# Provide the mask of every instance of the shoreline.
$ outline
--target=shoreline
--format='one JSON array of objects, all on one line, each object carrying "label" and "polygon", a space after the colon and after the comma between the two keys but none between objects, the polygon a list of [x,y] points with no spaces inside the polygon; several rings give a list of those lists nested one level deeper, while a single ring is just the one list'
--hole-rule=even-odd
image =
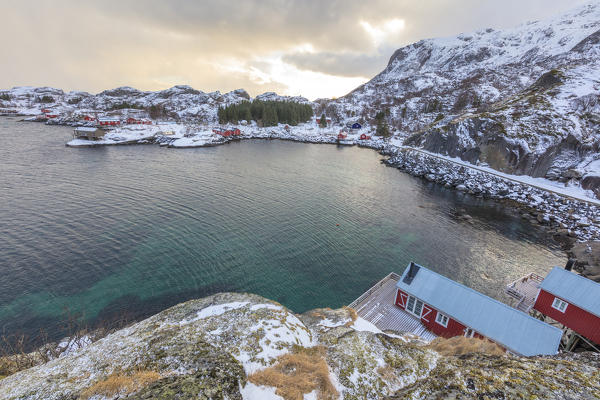
[{"label": "shoreline", "polygon": [[[381,161],[388,166],[397,168],[406,173],[474,196],[498,201],[520,213],[522,218],[545,229],[553,240],[560,244],[567,255],[575,242],[600,241],[600,201],[580,193],[569,193],[569,188],[554,190],[549,183],[544,186],[529,181],[537,178],[514,176],[458,160],[439,154],[433,154],[422,149],[403,146],[398,139],[385,139],[376,137],[371,140],[358,140],[359,133],[351,136],[356,146],[375,150],[388,159]],[[266,140],[281,140],[312,144],[331,144],[342,146],[349,145],[337,143],[336,128],[319,128],[316,124],[304,123],[286,130],[282,127],[259,128],[255,125],[237,126],[242,132],[240,136],[224,137],[212,133],[209,125],[190,125],[174,123],[161,123],[150,126],[124,126],[108,132],[114,139],[97,141],[73,140],[65,144],[69,148],[145,144],[157,144],[162,147],[181,149],[212,147],[238,141],[255,139]],[[169,135],[163,134],[167,129],[172,130]],[[189,133],[190,129],[195,129],[196,133]],[[369,132],[368,127],[360,132]]]}]

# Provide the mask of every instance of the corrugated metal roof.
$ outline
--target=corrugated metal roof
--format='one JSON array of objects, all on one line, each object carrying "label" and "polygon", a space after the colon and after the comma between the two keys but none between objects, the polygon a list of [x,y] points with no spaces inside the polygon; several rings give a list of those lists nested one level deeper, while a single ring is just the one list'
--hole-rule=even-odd
[{"label": "corrugated metal roof", "polygon": [[526,356],[556,354],[562,335],[562,331],[509,306],[421,266],[411,282],[407,284],[403,281],[410,268],[405,269],[401,279],[396,286],[400,289],[420,299],[434,308],[516,353]]},{"label": "corrugated metal roof", "polygon": [[599,317],[600,317],[600,284],[570,271],[558,267],[554,267],[542,282],[541,287],[544,290]]}]

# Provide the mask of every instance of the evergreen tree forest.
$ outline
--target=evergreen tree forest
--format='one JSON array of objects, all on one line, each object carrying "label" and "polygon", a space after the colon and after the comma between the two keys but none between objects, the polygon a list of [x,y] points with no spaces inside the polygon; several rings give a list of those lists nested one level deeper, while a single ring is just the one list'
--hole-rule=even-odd
[{"label": "evergreen tree forest", "polygon": [[266,127],[271,126],[275,126],[279,123],[287,124],[293,126],[311,119],[313,115],[313,111],[310,105],[293,102],[277,101],[266,101],[254,100],[253,102],[245,101],[218,109],[218,118],[220,124],[231,123],[237,123],[243,120],[250,122],[252,120],[256,121]]}]

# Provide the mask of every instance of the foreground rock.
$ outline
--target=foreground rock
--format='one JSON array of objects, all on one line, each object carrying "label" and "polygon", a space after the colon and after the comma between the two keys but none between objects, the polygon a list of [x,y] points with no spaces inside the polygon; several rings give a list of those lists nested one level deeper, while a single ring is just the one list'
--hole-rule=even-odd
[{"label": "foreground rock", "polygon": [[[332,310],[326,309],[316,310],[297,316],[279,304],[255,295],[224,293],[178,305],[125,329],[116,332],[74,353],[15,374],[0,380],[0,399],[114,399],[119,398],[160,399],[269,399],[310,397],[355,399],[404,398],[477,397],[512,398],[518,394],[527,398],[597,398],[600,394],[599,358],[595,355],[586,355],[527,359],[479,354],[469,354],[458,357],[441,355],[415,337],[384,334],[349,309]],[[293,384],[282,385],[286,378]]]}]

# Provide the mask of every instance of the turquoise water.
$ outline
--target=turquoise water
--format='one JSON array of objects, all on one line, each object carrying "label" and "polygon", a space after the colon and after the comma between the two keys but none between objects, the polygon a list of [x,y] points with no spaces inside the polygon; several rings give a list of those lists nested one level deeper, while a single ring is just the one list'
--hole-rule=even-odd
[{"label": "turquoise water", "polygon": [[[436,186],[380,164],[380,155],[368,149],[276,141],[245,141],[212,148],[177,150],[151,145],[72,149],[64,146],[71,134],[71,129],[0,118],[0,188],[3,197],[0,206],[0,328],[5,332],[35,332],[41,327],[58,336],[65,312],[82,313],[91,322],[124,314],[137,319],[182,301],[222,291],[252,292],[277,300],[298,313],[317,307],[339,307],[352,301],[377,280],[392,271],[401,272],[411,259],[499,299],[504,283],[531,271],[542,273],[566,260],[556,245],[546,240],[544,233],[496,203]],[[473,217],[472,223],[457,220],[453,215],[460,207]]]}]

